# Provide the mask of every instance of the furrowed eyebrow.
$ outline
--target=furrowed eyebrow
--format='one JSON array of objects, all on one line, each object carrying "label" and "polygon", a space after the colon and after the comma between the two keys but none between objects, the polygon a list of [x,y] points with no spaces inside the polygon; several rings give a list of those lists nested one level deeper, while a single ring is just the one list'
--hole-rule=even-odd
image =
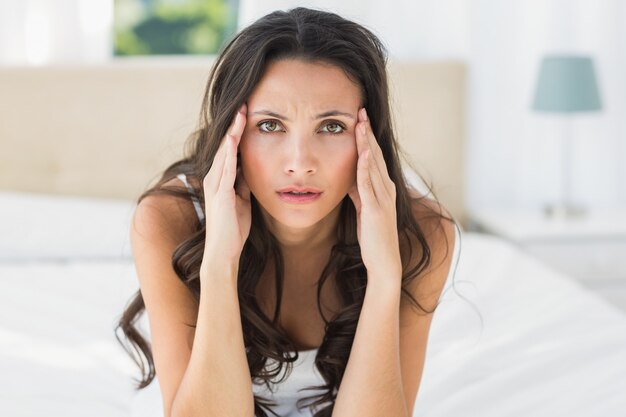
[{"label": "furrowed eyebrow", "polygon": [[[332,110],[319,114],[314,118],[321,119],[326,117],[335,116],[344,116],[351,119],[354,119],[354,116],[349,113],[343,112],[336,110]],[[250,113],[253,115],[257,114],[262,115],[266,115],[281,119],[288,121],[291,121],[284,116],[269,110],[260,110]]]}]

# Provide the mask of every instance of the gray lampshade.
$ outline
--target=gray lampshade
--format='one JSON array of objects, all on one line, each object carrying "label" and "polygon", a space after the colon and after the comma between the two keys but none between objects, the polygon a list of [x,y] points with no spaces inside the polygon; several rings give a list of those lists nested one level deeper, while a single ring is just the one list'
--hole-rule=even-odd
[{"label": "gray lampshade", "polygon": [[537,111],[554,112],[579,112],[600,110],[602,106],[592,59],[585,56],[561,55],[551,55],[543,58],[537,82],[532,108]]}]

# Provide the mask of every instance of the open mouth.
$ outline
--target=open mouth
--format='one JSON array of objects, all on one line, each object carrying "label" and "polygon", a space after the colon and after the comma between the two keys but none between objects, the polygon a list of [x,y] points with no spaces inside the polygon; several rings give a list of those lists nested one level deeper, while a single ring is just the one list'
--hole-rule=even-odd
[{"label": "open mouth", "polygon": [[301,193],[297,192],[278,192],[279,196],[283,201],[295,203],[302,203],[311,202],[316,200],[320,197],[322,193],[304,192]]}]

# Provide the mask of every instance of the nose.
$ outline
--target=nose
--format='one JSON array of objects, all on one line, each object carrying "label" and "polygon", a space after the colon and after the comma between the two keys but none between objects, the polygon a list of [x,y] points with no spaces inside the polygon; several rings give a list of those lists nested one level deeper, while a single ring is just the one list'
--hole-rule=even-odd
[{"label": "nose", "polygon": [[317,169],[318,159],[318,152],[313,147],[312,138],[305,135],[297,135],[297,137],[293,137],[286,140],[291,145],[285,147],[286,154],[285,159],[285,172],[290,175],[309,174],[315,173]]}]

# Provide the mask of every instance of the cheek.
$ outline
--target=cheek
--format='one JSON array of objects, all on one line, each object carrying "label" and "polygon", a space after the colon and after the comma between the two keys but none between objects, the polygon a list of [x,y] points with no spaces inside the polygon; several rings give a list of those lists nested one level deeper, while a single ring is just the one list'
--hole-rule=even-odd
[{"label": "cheek", "polygon": [[252,173],[258,173],[260,166],[259,162],[254,153],[248,153],[242,150],[241,153],[241,169],[243,174],[248,182],[250,182],[249,180],[253,179]]},{"label": "cheek", "polygon": [[254,153],[255,155],[254,149],[251,148],[251,143],[245,132],[244,133],[241,139],[239,144],[238,151],[240,155],[240,160],[241,166],[243,171],[248,171],[251,164],[254,164]]},{"label": "cheek", "polygon": [[358,157],[357,152],[356,146],[352,146],[354,147],[349,147],[342,152],[336,154],[341,156],[336,160],[336,171],[338,174],[338,178],[342,179],[344,183],[350,185],[356,181],[356,173]]},{"label": "cheek", "polygon": [[241,171],[247,183],[251,190],[256,190],[259,183],[263,183],[266,173],[268,169],[267,164],[267,159],[261,151],[255,148],[251,142],[244,142],[243,137],[239,147],[240,157]]},{"label": "cheek", "polygon": [[358,161],[358,150],[356,144],[357,143],[351,143],[349,147],[346,152],[346,162],[351,168],[350,172],[354,172],[355,175],[356,173],[356,169]]}]

